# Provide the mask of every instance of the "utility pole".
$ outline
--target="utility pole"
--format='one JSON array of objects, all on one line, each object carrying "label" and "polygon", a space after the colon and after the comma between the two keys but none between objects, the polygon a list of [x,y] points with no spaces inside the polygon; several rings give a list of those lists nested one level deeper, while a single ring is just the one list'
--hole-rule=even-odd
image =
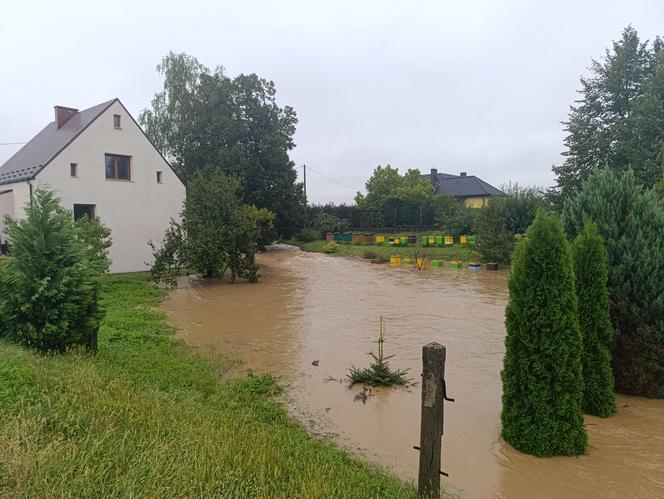
[{"label": "utility pole", "polygon": [[305,202],[304,209],[305,221],[306,219],[308,201],[307,194],[306,173],[306,164],[303,164],[303,182],[304,190]]}]

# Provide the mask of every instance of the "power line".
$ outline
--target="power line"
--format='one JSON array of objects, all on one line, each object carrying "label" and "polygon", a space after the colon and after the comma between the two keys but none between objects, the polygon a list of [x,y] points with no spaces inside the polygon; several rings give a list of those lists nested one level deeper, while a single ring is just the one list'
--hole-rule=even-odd
[{"label": "power line", "polygon": [[309,166],[306,166],[307,170],[312,172],[329,181],[337,184],[357,192],[357,191],[361,191],[365,189],[358,189],[330,177],[315,170]]}]

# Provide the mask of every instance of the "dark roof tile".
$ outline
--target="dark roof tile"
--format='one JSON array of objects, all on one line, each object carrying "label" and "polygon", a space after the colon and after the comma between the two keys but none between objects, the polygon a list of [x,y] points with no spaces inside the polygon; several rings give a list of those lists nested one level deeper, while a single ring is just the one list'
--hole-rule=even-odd
[{"label": "dark roof tile", "polygon": [[76,113],[57,130],[55,122],[51,122],[0,167],[0,184],[4,184],[32,178],[55,157],[117,99],[114,99]]}]

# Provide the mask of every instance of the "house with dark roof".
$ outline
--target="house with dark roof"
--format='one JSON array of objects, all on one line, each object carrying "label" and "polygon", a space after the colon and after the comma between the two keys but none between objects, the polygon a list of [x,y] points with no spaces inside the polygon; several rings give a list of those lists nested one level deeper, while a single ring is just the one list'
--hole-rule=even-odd
[{"label": "house with dark roof", "polygon": [[424,174],[423,176],[433,183],[436,194],[453,197],[462,202],[468,207],[482,207],[486,205],[491,197],[506,195],[502,191],[494,187],[478,177],[462,172],[458,175],[443,173],[438,173],[437,169],[432,168],[430,174]]},{"label": "house with dark roof", "polygon": [[3,222],[4,216],[20,217],[24,215],[24,207],[30,202],[33,190],[40,186],[47,186],[55,191],[64,207],[71,210],[73,218],[98,216],[111,230],[112,244],[110,250],[111,272],[143,271],[153,256],[148,241],[161,241],[171,218],[179,218],[185,196],[185,188],[166,160],[155,147],[119,99],[113,99],[84,110],[55,106],[55,119],[47,125],[0,167],[0,243],[7,242]]}]

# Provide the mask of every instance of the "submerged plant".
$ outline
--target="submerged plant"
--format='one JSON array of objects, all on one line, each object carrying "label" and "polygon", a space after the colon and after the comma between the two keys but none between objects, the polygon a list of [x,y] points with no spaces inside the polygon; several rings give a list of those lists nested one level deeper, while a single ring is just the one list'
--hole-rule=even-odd
[{"label": "submerged plant", "polygon": [[380,317],[380,330],[379,337],[377,341],[378,347],[378,356],[371,352],[369,354],[374,360],[369,368],[361,369],[351,366],[349,377],[352,385],[358,383],[374,386],[406,385],[410,381],[406,378],[407,370],[391,370],[387,361],[395,355],[384,356],[385,329],[383,316]]}]

